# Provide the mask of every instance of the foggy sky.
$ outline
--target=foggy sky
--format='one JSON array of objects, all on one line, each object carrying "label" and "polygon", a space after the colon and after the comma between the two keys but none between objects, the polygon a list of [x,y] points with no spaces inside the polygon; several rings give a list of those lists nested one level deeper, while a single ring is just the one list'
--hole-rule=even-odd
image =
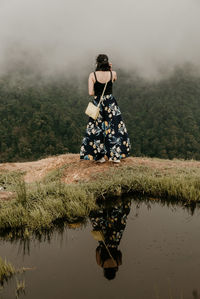
[{"label": "foggy sky", "polygon": [[55,73],[62,71],[66,73],[77,72],[83,72],[88,69],[93,70],[96,56],[100,53],[106,53],[113,64],[113,69],[121,67],[138,70],[145,77],[159,76],[163,70],[170,70],[174,65],[186,62],[191,62],[200,68],[200,0],[194,0],[95,0],[0,0],[0,73],[2,74],[16,61],[24,60],[35,65],[43,72]]}]

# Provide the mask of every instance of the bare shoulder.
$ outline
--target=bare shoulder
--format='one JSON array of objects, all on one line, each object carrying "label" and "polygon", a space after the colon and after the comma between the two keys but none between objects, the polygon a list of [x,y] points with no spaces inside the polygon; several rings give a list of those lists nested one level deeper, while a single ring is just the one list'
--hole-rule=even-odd
[{"label": "bare shoulder", "polygon": [[94,72],[92,72],[89,74],[89,78],[95,77],[94,76]]},{"label": "bare shoulder", "polygon": [[95,80],[94,72],[91,72],[89,75],[89,79]]},{"label": "bare shoulder", "polygon": [[95,72],[91,72],[89,75],[89,80],[90,78],[93,82],[95,80],[94,73]]}]

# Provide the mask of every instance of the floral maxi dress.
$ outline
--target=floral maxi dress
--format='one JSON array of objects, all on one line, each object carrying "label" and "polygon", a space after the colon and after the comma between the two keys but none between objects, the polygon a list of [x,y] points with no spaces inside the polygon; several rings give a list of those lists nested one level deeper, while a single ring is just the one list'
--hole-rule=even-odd
[{"label": "floral maxi dress", "polygon": [[[131,146],[126,127],[124,122],[122,118],[121,112],[116,100],[113,94],[103,95],[103,99],[100,104],[100,112],[98,118],[95,120],[90,117],[86,128],[86,132],[84,137],[82,141],[80,152],[80,159],[91,160],[98,160],[106,155],[109,160],[119,160],[128,156],[129,156]],[[98,96],[94,96],[93,103],[96,107],[100,99],[101,95],[96,95]]]}]

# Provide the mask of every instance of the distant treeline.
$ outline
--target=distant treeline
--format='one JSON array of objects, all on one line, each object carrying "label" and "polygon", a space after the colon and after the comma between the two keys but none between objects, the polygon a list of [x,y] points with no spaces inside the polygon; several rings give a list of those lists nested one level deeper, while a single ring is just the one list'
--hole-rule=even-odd
[{"label": "distant treeline", "polygon": [[[13,161],[22,161],[35,160],[46,156],[70,152],[79,153],[81,142],[84,135],[88,117],[83,113],[90,98],[87,93],[87,77],[80,79],[73,78],[69,79],[57,75],[56,79],[46,80],[38,75],[32,76],[30,71],[22,70],[15,73],[11,72],[0,78],[0,162]],[[135,156],[144,156],[166,158],[200,159],[200,76],[195,75],[189,66],[175,68],[171,75],[159,81],[148,82],[140,77],[135,73],[128,73],[122,70],[118,69],[118,81],[114,84],[113,93],[121,109],[123,118],[126,124],[132,146],[131,154]]]}]

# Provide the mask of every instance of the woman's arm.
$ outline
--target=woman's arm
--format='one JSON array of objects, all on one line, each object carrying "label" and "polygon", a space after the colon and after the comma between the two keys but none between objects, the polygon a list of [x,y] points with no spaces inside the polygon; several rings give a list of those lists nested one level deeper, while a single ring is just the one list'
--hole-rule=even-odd
[{"label": "woman's arm", "polygon": [[112,68],[112,63],[109,63],[110,67],[110,69],[112,72],[113,78],[113,82],[117,80],[117,75],[116,71],[113,71]]},{"label": "woman's arm", "polygon": [[90,73],[88,80],[88,91],[89,95],[93,96],[94,94],[95,96],[94,89],[94,74],[92,73]]},{"label": "woman's arm", "polygon": [[113,82],[117,80],[117,75],[116,71],[112,71],[113,77]]}]

